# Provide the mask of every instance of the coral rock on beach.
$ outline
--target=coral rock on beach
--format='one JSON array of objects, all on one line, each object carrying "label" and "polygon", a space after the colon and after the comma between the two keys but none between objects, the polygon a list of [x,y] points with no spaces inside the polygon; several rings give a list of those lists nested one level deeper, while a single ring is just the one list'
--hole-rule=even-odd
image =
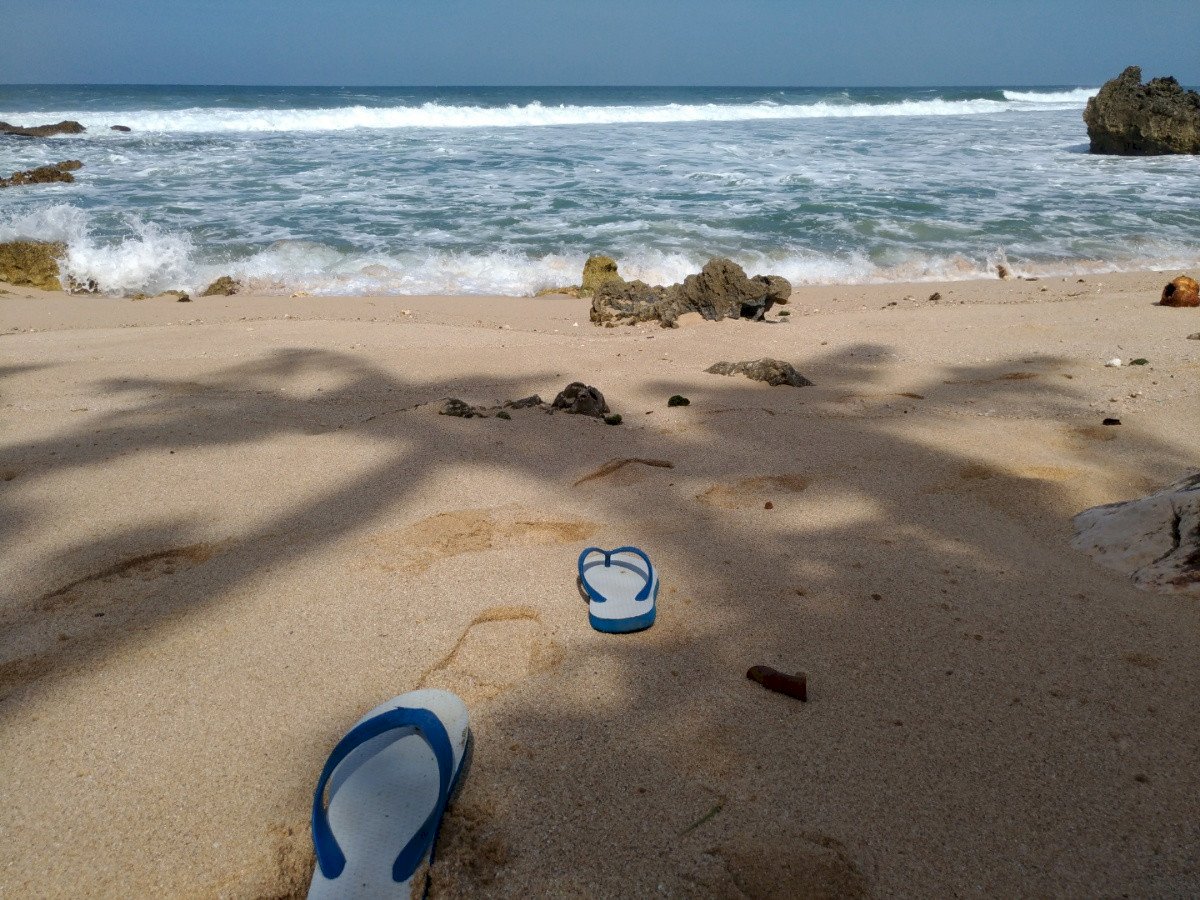
[{"label": "coral rock on beach", "polygon": [[77,121],[65,120],[58,123],[31,127],[23,127],[0,121],[0,134],[24,137],[46,137],[64,134],[78,134],[83,132],[87,129]]},{"label": "coral rock on beach", "polygon": [[681,315],[694,312],[709,320],[736,318],[760,319],[777,303],[786,303],[791,293],[791,283],[779,276],[747,276],[742,268],[728,259],[714,258],[707,263],[699,274],[689,275],[683,282],[669,287],[651,286],[639,281],[626,282],[618,279],[603,282],[594,295],[590,317],[592,322],[602,325],[630,324],[657,319],[665,327],[675,327]]},{"label": "coral rock on beach", "polygon": [[1200,93],[1184,90],[1173,77],[1155,78],[1143,86],[1141,68],[1132,66],[1103,86],[1097,95],[1089,100],[1083,115],[1090,140],[1090,152],[1098,154],[1135,155],[1200,154]]},{"label": "coral rock on beach", "polygon": [[1103,565],[1128,575],[1139,588],[1167,593],[1183,593],[1200,597],[1200,471],[1145,497],[1091,508],[1074,517],[1075,535],[1072,546],[1089,554]]},{"label": "coral rock on beach", "polygon": [[59,291],[63,290],[58,260],[66,251],[65,243],[57,242],[23,241],[0,243],[0,280],[16,285],[28,285],[45,290]]},{"label": "coral rock on beach", "polygon": [[202,292],[201,296],[230,296],[236,294],[241,288],[241,282],[232,278],[231,276],[225,275],[216,279]]},{"label": "coral rock on beach", "polygon": [[74,177],[70,173],[83,167],[83,163],[77,160],[67,160],[57,163],[39,167],[29,170],[15,172],[8,178],[0,178],[0,187],[8,187],[43,183],[62,182],[69,183],[74,181]]},{"label": "coral rock on beach", "polygon": [[1160,305],[1172,307],[1200,307],[1200,286],[1195,279],[1188,276],[1179,276],[1164,287],[1160,301]]},{"label": "coral rock on beach", "polygon": [[595,387],[579,382],[572,382],[557,395],[551,405],[552,409],[564,411],[568,413],[602,418],[610,412],[609,408],[602,393]]},{"label": "coral rock on beach", "polygon": [[704,371],[712,374],[729,375],[742,374],[751,379],[765,382],[773,386],[787,385],[799,387],[814,385],[811,381],[799,373],[791,364],[773,358],[764,358],[756,360],[737,362],[717,362]]},{"label": "coral rock on beach", "polygon": [[582,280],[579,292],[580,296],[593,296],[596,290],[604,283],[611,280],[622,281],[616,261],[610,257],[602,255],[592,255],[587,260],[583,269]]}]

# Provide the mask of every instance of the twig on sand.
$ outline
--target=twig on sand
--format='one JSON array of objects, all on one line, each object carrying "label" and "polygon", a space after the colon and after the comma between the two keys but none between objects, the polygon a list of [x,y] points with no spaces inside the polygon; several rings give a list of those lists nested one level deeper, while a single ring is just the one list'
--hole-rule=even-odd
[{"label": "twig on sand", "polygon": [[698,828],[717,815],[723,808],[723,802],[718,802],[703,816],[678,834],[679,838],[685,836]]},{"label": "twig on sand", "polygon": [[641,458],[619,458],[610,460],[595,470],[575,482],[573,486],[578,486],[589,481],[605,477],[630,464],[640,464],[649,466],[669,469],[674,468],[674,463],[664,460]]}]

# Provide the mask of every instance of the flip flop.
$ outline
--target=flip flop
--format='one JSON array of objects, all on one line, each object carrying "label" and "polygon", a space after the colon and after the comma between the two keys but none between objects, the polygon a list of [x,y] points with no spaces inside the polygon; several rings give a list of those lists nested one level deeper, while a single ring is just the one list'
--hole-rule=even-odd
[{"label": "flip flop", "polygon": [[466,706],[458,696],[445,690],[425,689],[403,694],[378,706],[361,719],[335,746],[323,769],[314,794],[311,829],[317,858],[308,898],[394,897],[409,900],[415,875],[426,861],[430,861],[445,807],[459,785],[470,756],[471,740]]},{"label": "flip flop", "polygon": [[589,622],[597,630],[608,633],[625,633],[643,630],[650,627],[655,620],[659,580],[647,554],[638,548],[626,546],[609,551],[594,547],[583,550],[578,561],[579,583],[589,599]]}]

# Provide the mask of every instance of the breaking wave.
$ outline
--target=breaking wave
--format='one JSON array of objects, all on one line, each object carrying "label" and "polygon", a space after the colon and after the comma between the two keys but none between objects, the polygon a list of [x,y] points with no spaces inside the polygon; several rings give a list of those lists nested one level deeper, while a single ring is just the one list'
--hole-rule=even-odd
[{"label": "breaking wave", "polygon": [[927,99],[880,103],[822,101],[804,104],[781,104],[766,102],[726,104],[592,105],[545,105],[538,103],[492,107],[435,103],[384,107],[352,106],[317,109],[238,109],[223,107],[195,107],[177,110],[87,111],[51,111],[23,114],[24,118],[44,120],[77,119],[102,134],[111,122],[120,121],[140,133],[334,132],[356,129],[450,129],[758,121],[840,118],[964,116],[1076,107],[1095,92],[1078,90],[1058,93],[1003,92],[1006,99]]}]

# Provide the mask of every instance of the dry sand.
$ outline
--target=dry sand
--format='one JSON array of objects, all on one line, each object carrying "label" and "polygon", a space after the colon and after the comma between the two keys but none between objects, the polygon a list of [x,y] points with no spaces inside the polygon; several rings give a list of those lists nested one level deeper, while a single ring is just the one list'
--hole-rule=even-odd
[{"label": "dry sand", "polygon": [[[1089,506],[1139,495],[1196,468],[1200,418],[1200,311],[1155,308],[1164,273],[1041,280],[800,289],[787,324],[714,322],[676,330],[591,327],[585,301],[562,298],[198,298],[190,304],[55,295],[14,288],[0,298],[0,803],[0,896],[284,896],[304,893],[312,865],[307,822],[310,792],[328,750],[359,715],[385,698],[424,685],[455,689],[470,703],[477,753],[463,794],[447,818],[434,896],[1179,896],[1200,894],[1200,603],[1145,593],[1068,547],[1071,515]],[[663,574],[658,623],[643,634],[609,637],[591,630],[574,583],[575,556],[587,543],[643,545]],[[536,392],[548,399],[574,378],[599,386],[625,424],[517,410],[510,421],[437,416],[441,397],[488,405]],[[789,359],[816,387],[776,387],[703,373],[710,362],[766,356]],[[744,677],[754,663],[809,673],[809,704],[772,694]],[[621,457],[671,461],[673,468],[632,463],[591,479],[584,477]],[[1104,368],[1111,356],[1149,358],[1145,368]]]}]

